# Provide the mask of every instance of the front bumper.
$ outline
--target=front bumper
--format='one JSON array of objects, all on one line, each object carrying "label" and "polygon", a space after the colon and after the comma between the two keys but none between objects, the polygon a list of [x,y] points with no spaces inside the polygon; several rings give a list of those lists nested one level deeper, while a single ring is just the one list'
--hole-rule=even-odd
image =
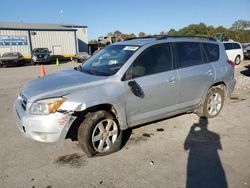
[{"label": "front bumper", "polygon": [[18,65],[19,63],[19,61],[18,60],[14,60],[12,61],[1,61],[2,66],[3,65],[7,65],[5,66],[10,65]]},{"label": "front bumper", "polygon": [[34,140],[42,142],[55,143],[61,143],[63,142],[70,127],[76,118],[70,114],[66,114],[57,112],[52,114],[46,115],[34,115],[30,114],[24,110],[19,99],[15,102],[14,108],[16,116],[16,122],[17,126],[24,136],[25,136]]}]

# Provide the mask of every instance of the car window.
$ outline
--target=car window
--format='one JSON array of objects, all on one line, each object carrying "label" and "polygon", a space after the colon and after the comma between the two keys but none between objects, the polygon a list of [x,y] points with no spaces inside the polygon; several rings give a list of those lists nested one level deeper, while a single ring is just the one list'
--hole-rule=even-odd
[{"label": "car window", "polygon": [[233,49],[233,44],[231,43],[224,43],[225,50],[229,50]]},{"label": "car window", "polygon": [[236,49],[241,49],[241,46],[237,43],[233,43],[233,48]]},{"label": "car window", "polygon": [[209,62],[213,62],[218,60],[219,58],[219,53],[220,55],[219,50],[219,46],[217,44],[207,43],[203,43],[203,45],[205,49],[207,56],[209,60]]},{"label": "car window", "polygon": [[81,66],[81,70],[88,73],[96,75],[105,76],[107,76],[115,74],[127,61],[139,48],[139,46],[119,45],[110,45],[97,52],[97,53],[92,56],[85,62]]},{"label": "car window", "polygon": [[47,53],[50,51],[46,48],[36,48],[31,52],[34,53]]},{"label": "car window", "polygon": [[171,48],[169,43],[164,43],[166,44],[159,44],[152,46],[148,48],[136,59],[132,65],[132,70],[133,76],[134,78],[149,75],[167,71],[171,70],[173,68],[172,61]]},{"label": "car window", "polygon": [[203,63],[201,50],[200,45],[198,42],[177,42],[176,44],[175,42],[175,47],[177,55],[177,66],[178,68],[182,68],[191,66],[198,65]]}]

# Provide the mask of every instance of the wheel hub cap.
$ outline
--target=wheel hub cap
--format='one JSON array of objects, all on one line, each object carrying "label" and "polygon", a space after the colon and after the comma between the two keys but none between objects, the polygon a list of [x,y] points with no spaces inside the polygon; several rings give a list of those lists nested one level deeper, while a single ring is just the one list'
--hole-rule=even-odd
[{"label": "wheel hub cap", "polygon": [[118,127],[116,123],[113,119],[107,119],[100,121],[95,127],[92,136],[92,144],[94,148],[97,152],[105,152],[109,150],[111,150],[110,149],[117,139],[118,135]]},{"label": "wheel hub cap", "polygon": [[217,92],[212,95],[211,96],[208,101],[207,108],[209,115],[214,116],[218,114],[221,108],[222,104],[222,97],[220,93]]}]

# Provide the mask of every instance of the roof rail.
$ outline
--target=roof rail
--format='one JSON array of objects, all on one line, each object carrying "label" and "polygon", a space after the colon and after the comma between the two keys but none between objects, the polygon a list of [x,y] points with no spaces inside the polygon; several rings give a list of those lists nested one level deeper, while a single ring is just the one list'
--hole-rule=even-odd
[{"label": "roof rail", "polygon": [[134,37],[123,40],[125,41],[137,39],[149,39],[154,38],[158,39],[159,37],[163,37],[163,35],[148,35],[150,36],[138,37]]},{"label": "roof rail", "polygon": [[185,35],[166,35],[162,36],[156,39],[159,40],[170,38],[193,38],[204,39],[214,41],[218,41],[213,37],[203,36],[199,36]]}]

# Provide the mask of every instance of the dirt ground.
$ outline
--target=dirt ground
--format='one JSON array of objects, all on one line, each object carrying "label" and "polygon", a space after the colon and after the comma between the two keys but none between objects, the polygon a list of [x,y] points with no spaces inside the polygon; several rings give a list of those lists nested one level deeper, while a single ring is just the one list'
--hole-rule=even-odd
[{"label": "dirt ground", "polygon": [[[243,188],[250,187],[250,68],[250,61],[244,61],[235,70],[235,76],[238,82],[236,89],[231,99],[226,99],[223,110],[219,116],[207,121],[201,120],[194,114],[185,114],[147,125],[132,129],[131,135],[128,134],[128,141],[120,151],[105,157],[87,158],[76,143],[66,139],[63,146],[41,143],[30,140],[22,136],[15,124],[15,116],[13,110],[13,104],[21,88],[26,82],[39,76],[40,66],[31,66],[7,68],[0,68],[0,187],[37,187],[41,188],[62,187],[167,187],[172,188],[181,187],[220,187]],[[78,64],[70,62],[59,65],[45,65],[48,74],[77,66]]]}]

